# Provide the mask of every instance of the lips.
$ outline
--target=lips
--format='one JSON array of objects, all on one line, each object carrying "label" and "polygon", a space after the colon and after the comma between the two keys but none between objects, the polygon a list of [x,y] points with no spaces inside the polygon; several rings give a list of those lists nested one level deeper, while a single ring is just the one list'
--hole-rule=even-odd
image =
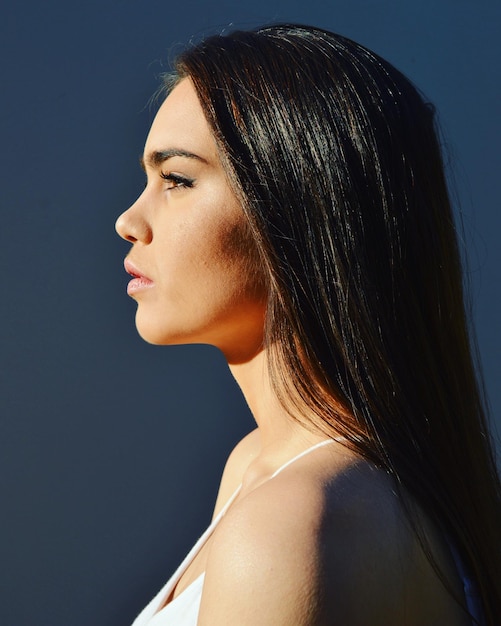
[{"label": "lips", "polygon": [[130,259],[126,258],[124,264],[125,271],[134,278],[127,284],[127,293],[131,296],[136,294],[141,291],[151,288],[154,284],[152,280],[143,274],[141,271]]}]

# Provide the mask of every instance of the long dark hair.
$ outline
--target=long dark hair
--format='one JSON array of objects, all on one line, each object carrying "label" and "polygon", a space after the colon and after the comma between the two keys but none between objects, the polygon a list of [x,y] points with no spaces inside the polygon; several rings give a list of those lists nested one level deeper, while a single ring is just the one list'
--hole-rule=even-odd
[{"label": "long dark hair", "polygon": [[190,76],[235,189],[241,200],[270,282],[266,337],[275,388],[291,414],[328,434],[343,434],[350,447],[394,476],[403,493],[410,493],[459,551],[480,592],[488,624],[494,625],[501,612],[500,489],[483,403],[472,358],[471,337],[466,319],[460,256],[432,108],[401,73],[374,53],[346,38],[319,29],[294,25],[276,25],[253,31],[212,37],[183,53],[177,63],[177,77]]}]

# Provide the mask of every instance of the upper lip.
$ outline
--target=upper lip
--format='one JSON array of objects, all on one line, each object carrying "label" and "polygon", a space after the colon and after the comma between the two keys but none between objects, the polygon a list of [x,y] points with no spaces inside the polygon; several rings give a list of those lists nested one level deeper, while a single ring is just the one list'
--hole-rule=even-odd
[{"label": "upper lip", "polygon": [[148,280],[151,280],[128,258],[127,257],[124,261],[124,267],[126,272],[132,276],[136,278],[144,278]]}]

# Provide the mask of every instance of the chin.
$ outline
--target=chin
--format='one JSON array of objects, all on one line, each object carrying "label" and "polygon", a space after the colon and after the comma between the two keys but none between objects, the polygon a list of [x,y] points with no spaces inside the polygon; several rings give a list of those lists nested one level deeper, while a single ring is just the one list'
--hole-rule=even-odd
[{"label": "chin", "polygon": [[190,343],[179,338],[177,339],[169,335],[164,332],[157,332],[151,329],[145,329],[144,327],[136,326],[139,336],[146,342],[152,345],[164,346],[171,345],[177,345],[186,343]]},{"label": "chin", "polygon": [[165,319],[162,319],[160,323],[156,320],[149,319],[144,316],[141,316],[138,309],[135,321],[138,334],[144,341],[152,345],[177,345],[195,343],[201,343],[201,341],[197,341],[189,336],[181,329],[176,329],[167,325]]},{"label": "chin", "polygon": [[152,323],[141,316],[138,311],[136,314],[136,328],[139,335],[145,342],[154,345],[168,345],[172,342],[168,338],[168,334],[165,332],[165,328],[160,325]]}]

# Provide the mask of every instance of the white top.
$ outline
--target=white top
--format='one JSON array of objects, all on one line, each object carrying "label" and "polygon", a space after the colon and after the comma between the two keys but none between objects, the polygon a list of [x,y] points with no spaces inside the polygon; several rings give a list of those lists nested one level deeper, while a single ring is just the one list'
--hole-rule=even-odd
[{"label": "white top", "polygon": [[[182,592],[166,605],[165,603],[175,588],[180,579],[213,532],[239,493],[241,486],[239,486],[191,550],[173,575],[159,592],[137,617],[131,626],[196,626],[198,617],[204,582],[204,572]],[[335,439],[327,439],[307,449],[288,461],[275,471],[270,478],[270,480],[294,462],[316,449],[332,442]]]}]

